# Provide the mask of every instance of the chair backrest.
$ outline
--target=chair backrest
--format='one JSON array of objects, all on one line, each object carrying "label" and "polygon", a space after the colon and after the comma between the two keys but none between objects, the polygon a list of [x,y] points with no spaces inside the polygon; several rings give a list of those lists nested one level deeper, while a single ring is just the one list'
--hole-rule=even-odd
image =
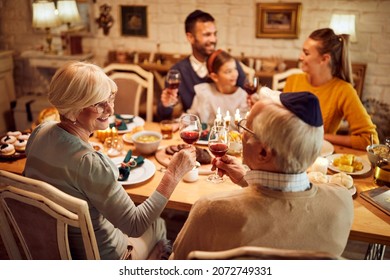
[{"label": "chair backrest", "polygon": [[244,64],[240,61],[239,60],[240,65],[242,68],[245,74],[247,79],[250,81],[252,80],[255,75],[255,69],[251,68]]},{"label": "chair backrest", "polygon": [[293,68],[286,70],[287,71],[281,73],[277,73],[273,75],[272,88],[273,90],[277,90],[282,91],[285,86],[286,82],[286,80],[289,76],[293,74],[301,73],[303,72],[301,69],[297,68]]},{"label": "chair backrest", "polygon": [[[49,184],[44,182],[8,172],[0,170],[0,234],[10,259],[72,259],[69,245],[68,234],[68,226],[79,228],[81,232],[86,256],[87,259],[100,259],[100,256],[91,220],[87,202],[69,195]],[[24,257],[22,257],[18,244],[23,248]]]},{"label": "chair backrest", "polygon": [[115,113],[120,114],[132,114],[137,116],[140,112],[141,98],[143,93],[146,92],[146,121],[151,122],[153,118],[154,78],[152,73],[143,69],[139,66],[134,64],[126,64],[112,63],[104,68],[104,72],[113,80],[114,80],[118,87],[118,91],[115,103]]},{"label": "chair backrest", "polygon": [[271,248],[252,246],[243,246],[232,249],[220,251],[193,251],[189,253],[187,259],[194,260],[225,260],[252,259],[275,260],[328,260],[341,259],[337,257],[324,252],[311,251],[301,250],[292,250]]}]

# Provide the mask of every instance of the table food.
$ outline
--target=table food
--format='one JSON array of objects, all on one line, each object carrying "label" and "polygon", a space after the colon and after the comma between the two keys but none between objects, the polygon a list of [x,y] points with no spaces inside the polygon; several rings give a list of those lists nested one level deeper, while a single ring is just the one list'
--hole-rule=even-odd
[{"label": "table food", "polygon": [[15,149],[14,145],[12,144],[2,144],[0,147],[0,155],[4,156],[8,156],[12,155],[16,152]]},{"label": "table food", "polygon": [[160,132],[143,130],[132,135],[132,141],[134,144],[138,152],[145,155],[155,153],[157,150],[159,146],[162,139],[162,135]]},{"label": "table food", "polygon": [[[194,147],[196,148],[196,160],[201,164],[210,164],[211,162],[211,156],[207,150],[198,147]],[[171,145],[167,147],[166,146],[165,153],[168,155],[174,155],[174,154],[187,146],[186,144],[181,144],[177,145]]]},{"label": "table food", "polygon": [[242,139],[241,134],[237,131],[232,131],[234,130],[230,131],[229,132],[230,143],[229,147],[228,154],[233,155],[237,155],[241,154],[242,148]]},{"label": "table food", "polygon": [[15,150],[18,152],[25,152],[25,149],[27,144],[27,140],[19,139],[14,143]]},{"label": "table food", "polygon": [[333,165],[339,169],[341,171],[347,172],[348,173],[352,173],[357,171],[361,171],[363,168],[363,163],[359,161],[355,160],[355,155],[351,154],[343,154],[339,157],[336,157],[333,161]]},{"label": "table food", "polygon": [[321,172],[317,171],[311,171],[313,172],[309,172],[308,175],[309,181],[312,183],[327,183],[328,181],[328,176]]},{"label": "table food", "polygon": [[7,135],[1,138],[1,143],[4,144],[12,144],[18,139],[14,136],[11,136]]},{"label": "table food", "polygon": [[138,137],[137,136],[136,141],[144,143],[156,142],[154,141],[160,140],[158,139],[160,138],[155,135],[142,135]]},{"label": "table food", "polygon": [[343,172],[341,172],[330,176],[329,181],[329,183],[333,183],[344,187],[348,189],[352,188],[353,186],[353,178],[349,175]]}]

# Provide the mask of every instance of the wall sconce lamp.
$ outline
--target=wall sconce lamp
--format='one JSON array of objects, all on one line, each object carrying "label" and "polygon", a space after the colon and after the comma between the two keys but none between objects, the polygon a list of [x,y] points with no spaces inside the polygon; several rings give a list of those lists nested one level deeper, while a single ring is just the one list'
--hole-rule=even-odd
[{"label": "wall sconce lamp", "polygon": [[81,21],[80,15],[78,11],[77,5],[75,1],[76,0],[57,0],[57,5],[58,15],[62,23],[66,23],[68,27],[68,29],[70,29],[71,23],[76,23]]},{"label": "wall sconce lamp", "polygon": [[46,30],[46,41],[48,45],[47,53],[54,53],[51,46],[52,42],[52,36],[49,28],[57,27],[60,23],[57,16],[55,12],[55,7],[54,2],[50,1],[35,1],[33,4],[33,19],[32,26],[35,28],[42,28]]},{"label": "wall sconce lamp", "polygon": [[336,34],[349,34],[350,36],[350,42],[357,42],[355,26],[355,15],[337,14],[333,14],[331,20],[330,24],[330,28],[332,28]]}]

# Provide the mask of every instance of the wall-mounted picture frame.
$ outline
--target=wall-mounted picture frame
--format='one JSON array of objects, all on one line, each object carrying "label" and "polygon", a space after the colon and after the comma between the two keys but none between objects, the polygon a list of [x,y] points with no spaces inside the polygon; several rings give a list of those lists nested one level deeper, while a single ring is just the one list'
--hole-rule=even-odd
[{"label": "wall-mounted picture frame", "polygon": [[258,3],[257,6],[256,29],[256,38],[272,38],[291,39],[298,38],[300,29],[301,13],[301,3]]},{"label": "wall-mounted picture frame", "polygon": [[147,6],[121,6],[121,32],[122,36],[131,36],[148,37],[147,11]]}]

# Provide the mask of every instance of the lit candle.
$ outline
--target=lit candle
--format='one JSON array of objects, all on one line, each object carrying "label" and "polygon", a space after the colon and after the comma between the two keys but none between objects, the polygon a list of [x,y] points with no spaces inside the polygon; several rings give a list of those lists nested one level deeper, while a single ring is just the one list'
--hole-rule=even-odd
[{"label": "lit candle", "polygon": [[228,112],[227,110],[226,115],[224,118],[224,122],[226,127],[228,128],[230,124],[231,118],[229,110]]},{"label": "lit candle", "polygon": [[235,116],[235,125],[237,126],[239,122],[241,119],[240,113],[239,110],[240,109],[236,109]]},{"label": "lit candle", "polygon": [[114,137],[118,136],[117,129],[114,127],[112,127],[111,132],[111,136]]}]

